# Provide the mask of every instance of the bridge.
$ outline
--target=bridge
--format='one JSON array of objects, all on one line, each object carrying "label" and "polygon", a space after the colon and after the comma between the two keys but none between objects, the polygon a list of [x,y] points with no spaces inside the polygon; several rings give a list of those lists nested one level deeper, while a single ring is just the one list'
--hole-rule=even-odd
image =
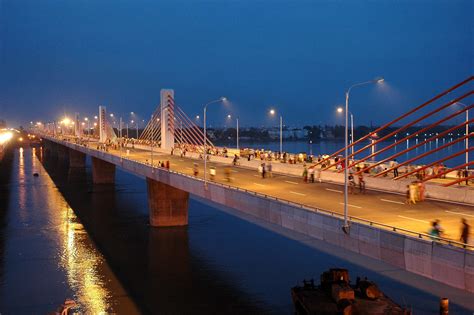
[{"label": "bridge", "polygon": [[[412,182],[405,178],[390,179],[378,176],[366,177],[368,193],[351,196],[349,203],[351,228],[348,234],[341,229],[343,204],[341,184],[345,179],[329,157],[324,168],[321,161],[314,164],[322,182],[313,184],[301,180],[302,165],[290,165],[282,163],[274,163],[272,177],[263,179],[256,171],[260,161],[241,161],[241,166],[232,166],[232,158],[212,156],[208,164],[218,170],[215,179],[204,184],[203,160],[199,159],[205,148],[199,141],[202,131],[189,123],[186,129],[180,127],[182,134],[175,145],[176,117],[180,123],[186,119],[173,113],[174,93],[166,89],[161,96],[161,106],[152,116],[145,130],[148,134],[148,141],[127,146],[120,140],[115,139],[104,108],[100,109],[100,129],[98,138],[83,136],[75,129],[74,135],[58,134],[56,128],[35,131],[43,138],[44,147],[38,151],[42,158],[56,158],[68,160],[71,168],[85,167],[87,155],[92,159],[92,176],[94,184],[114,184],[116,167],[147,179],[150,225],[157,227],[184,226],[188,223],[188,200],[190,194],[203,198],[242,214],[259,219],[284,229],[292,230],[308,237],[323,240],[331,244],[386,262],[395,266],[470,292],[474,292],[474,246],[456,241],[459,237],[460,217],[474,218],[474,191],[469,187],[457,187],[458,180],[436,183],[426,183],[426,193],[431,199],[415,205],[405,205],[406,185]],[[441,219],[448,238],[434,238],[426,233],[430,227],[430,221],[435,218]],[[181,151],[184,144],[193,144],[196,151],[183,155]],[[451,105],[471,95],[471,92],[448,102]],[[466,134],[461,140],[468,139],[472,134]],[[223,176],[229,169],[231,176]],[[199,171],[196,176],[194,162]],[[448,171],[456,171],[457,166]]]}]

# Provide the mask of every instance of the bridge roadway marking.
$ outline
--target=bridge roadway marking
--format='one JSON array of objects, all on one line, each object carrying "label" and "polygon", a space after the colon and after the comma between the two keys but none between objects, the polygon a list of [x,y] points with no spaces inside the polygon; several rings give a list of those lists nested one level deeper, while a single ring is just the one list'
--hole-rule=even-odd
[{"label": "bridge roadway marking", "polygon": [[307,195],[305,194],[292,191],[290,191],[288,192],[296,195],[305,196]]},{"label": "bridge roadway marking", "polygon": [[405,203],[403,202],[390,200],[388,199],[380,199],[381,201],[393,203],[398,204],[404,205]]},{"label": "bridge roadway marking", "polygon": [[446,210],[445,212],[458,215],[466,216],[470,217],[474,217],[474,215],[464,213],[451,211]]},{"label": "bridge roadway marking", "polygon": [[423,220],[422,220],[414,218],[404,216],[398,215],[398,217],[406,219],[415,221],[420,222],[422,222],[428,224],[431,222]]},{"label": "bridge roadway marking", "polygon": [[[354,205],[350,204],[346,204],[350,207],[352,207],[361,209],[363,207]],[[338,204],[344,205],[345,204],[341,202],[341,203]]]},{"label": "bridge roadway marking", "polygon": [[299,183],[291,181],[289,181],[285,180],[284,182],[296,185],[300,184]]},{"label": "bridge roadway marking", "polygon": [[[364,195],[358,194],[351,195],[351,200],[356,201],[364,208],[351,207],[351,215],[358,216],[370,220],[400,227],[404,226],[414,231],[425,232],[429,227],[429,221],[410,217],[398,216],[398,214],[410,213],[414,215],[421,214],[426,218],[436,218],[441,219],[445,231],[451,231],[452,238],[457,240],[460,232],[459,216],[474,217],[473,207],[464,205],[454,209],[452,203],[430,200],[414,205],[407,205],[401,206],[402,203],[388,202],[379,199],[391,200],[397,194],[389,193],[368,189],[368,193]],[[263,193],[298,203],[303,203],[313,207],[331,210],[337,213],[342,213],[342,204],[340,198],[333,195],[324,194],[324,191],[330,191],[341,194],[341,190],[330,188],[341,188],[340,184],[323,183],[309,184],[297,186],[308,196],[301,196],[288,192],[288,187],[282,177],[300,179],[300,177],[288,175],[282,176],[275,174],[274,178],[262,179],[268,187],[252,186],[254,191]],[[256,177],[262,177],[256,173],[256,169],[239,168],[236,180],[230,183],[226,182],[223,176],[216,177],[216,181],[242,188],[247,189]],[[165,158],[178,164],[174,170],[189,174],[193,174],[189,165],[196,163],[200,166],[198,178],[203,178],[203,160],[181,158],[167,154]],[[132,156],[134,160],[142,161],[150,159],[150,152],[142,149],[136,149],[128,158]],[[220,163],[210,162],[210,164],[221,170],[229,166]],[[110,150],[112,155],[119,156],[119,151]],[[269,187],[273,188],[270,194]],[[447,210],[460,210],[458,212]],[[93,146],[88,147],[95,150]]]},{"label": "bridge roadway marking", "polygon": [[266,185],[258,183],[253,182],[255,183],[253,184],[260,186],[265,187]]}]

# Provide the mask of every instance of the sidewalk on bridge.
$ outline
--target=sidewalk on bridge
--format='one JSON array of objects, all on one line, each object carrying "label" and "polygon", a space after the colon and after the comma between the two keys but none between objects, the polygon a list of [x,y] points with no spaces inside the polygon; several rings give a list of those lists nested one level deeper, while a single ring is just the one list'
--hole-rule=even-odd
[{"label": "sidewalk on bridge", "polygon": [[[460,185],[449,187],[445,187],[439,182],[429,182],[425,184],[426,189],[424,194],[427,198],[474,205],[474,187]],[[406,194],[407,186],[413,182],[413,179],[400,179],[396,181],[389,177],[378,178],[370,176],[365,176],[366,187],[369,189],[401,194]],[[274,173],[302,178],[304,167],[303,163],[292,164],[284,163],[277,161],[272,161],[272,172]],[[344,174],[333,170],[321,171],[318,168],[315,173],[316,180],[320,175],[321,181],[338,184],[344,184]],[[257,171],[259,166],[263,163],[268,163],[270,162],[257,159],[248,160],[244,158],[240,158],[238,167],[253,169]],[[209,155],[209,161],[232,165],[233,157],[228,157]],[[187,152],[185,157],[197,160],[202,160],[199,153],[191,152]],[[171,150],[164,150],[157,148],[157,152],[161,152],[167,154],[171,154]],[[140,149],[150,149],[146,146],[134,146]],[[176,150],[173,155],[179,155]],[[308,162],[307,166],[311,165]]]}]

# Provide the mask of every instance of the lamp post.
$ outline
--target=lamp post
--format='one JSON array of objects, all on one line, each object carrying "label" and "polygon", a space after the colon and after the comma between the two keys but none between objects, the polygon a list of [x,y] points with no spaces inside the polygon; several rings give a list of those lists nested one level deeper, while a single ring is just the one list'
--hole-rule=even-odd
[{"label": "lamp post", "polygon": [[236,121],[236,145],[238,151],[239,149],[239,119],[237,116]]},{"label": "lamp post", "polygon": [[87,123],[87,137],[88,135],[87,140],[88,143],[90,140],[90,119],[89,121],[88,117],[85,117],[84,119]]},{"label": "lamp post", "polygon": [[[354,142],[354,130],[353,115],[350,111],[349,114],[350,114],[351,128],[351,154],[353,159],[355,159],[354,154],[354,146],[352,145]],[[341,107],[338,107],[337,110],[338,113],[341,113],[345,110]]]},{"label": "lamp post", "polygon": [[[282,147],[282,125],[283,127],[282,120],[282,115],[280,115],[280,156],[283,152]],[[275,115],[276,111],[273,109],[270,110],[270,115]]]},{"label": "lamp post", "polygon": [[345,233],[349,233],[348,212],[348,147],[348,124],[349,102],[349,98],[351,90],[355,87],[375,83],[381,83],[385,80],[382,78],[377,78],[372,80],[354,84],[354,85],[350,86],[345,95],[346,96],[345,109],[345,132],[344,165],[344,223],[343,230]]},{"label": "lamp post", "polygon": [[462,106],[466,109],[465,112],[465,123],[466,121],[465,130],[466,137],[465,142],[465,150],[466,148],[465,157],[465,161],[466,165],[465,168],[467,172],[469,168],[468,164],[469,162],[469,139],[470,138],[466,136],[469,135],[469,111],[466,104],[459,102],[455,102],[458,104]]},{"label": "lamp post", "polygon": [[[238,151],[239,149],[239,119],[240,118],[236,117],[236,147]],[[233,117],[230,115],[231,114],[227,115],[227,117],[229,120]]]},{"label": "lamp post", "polygon": [[207,144],[206,125],[206,120],[207,106],[214,103],[223,102],[227,100],[225,97],[221,97],[221,98],[211,101],[204,105],[203,114],[204,114],[203,123],[204,131],[203,135],[204,155],[204,184],[206,188],[207,186]]}]

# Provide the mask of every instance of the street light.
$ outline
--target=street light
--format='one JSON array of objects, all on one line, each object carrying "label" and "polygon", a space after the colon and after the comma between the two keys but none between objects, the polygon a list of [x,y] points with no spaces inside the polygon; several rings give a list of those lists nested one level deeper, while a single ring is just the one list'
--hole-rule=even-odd
[{"label": "street light", "polygon": [[[239,149],[239,119],[240,118],[236,117],[236,147],[238,151]],[[232,117],[229,113],[227,116],[228,119],[231,119]]]},{"label": "street light", "polygon": [[344,162],[344,223],[343,230],[345,233],[349,233],[348,212],[348,147],[348,124],[349,102],[349,98],[351,90],[355,87],[370,84],[377,83],[381,83],[385,80],[381,77],[372,80],[354,84],[354,85],[350,86],[346,92],[345,115],[345,142],[344,155],[345,153]]},{"label": "street light", "polygon": [[466,113],[465,120],[466,125],[465,126],[466,139],[465,140],[465,150],[466,148],[465,157],[465,161],[466,165],[465,168],[467,172],[469,168],[468,164],[469,162],[469,139],[470,138],[466,136],[469,135],[469,113],[468,106],[465,104],[460,102],[456,102],[456,104],[458,104],[462,106],[466,109],[465,112]]},{"label": "street light", "polygon": [[221,98],[211,101],[204,105],[203,114],[204,114],[203,118],[204,130],[203,136],[204,146],[204,184],[206,188],[207,186],[207,144],[206,125],[206,120],[207,106],[211,104],[220,102],[224,102],[227,100],[226,97],[221,97]]},{"label": "street light", "polygon": [[[280,115],[280,155],[284,154],[283,153],[282,146],[282,115]],[[270,109],[269,113],[271,113],[269,114],[273,116],[277,113],[276,112],[274,109]]]},{"label": "street light", "polygon": [[[354,144],[353,146],[354,140],[354,131],[353,114],[350,112],[349,111],[351,123],[351,151],[352,159],[356,160],[355,159],[354,152]],[[341,107],[338,107],[337,110],[338,113],[341,113],[345,110]]]}]

